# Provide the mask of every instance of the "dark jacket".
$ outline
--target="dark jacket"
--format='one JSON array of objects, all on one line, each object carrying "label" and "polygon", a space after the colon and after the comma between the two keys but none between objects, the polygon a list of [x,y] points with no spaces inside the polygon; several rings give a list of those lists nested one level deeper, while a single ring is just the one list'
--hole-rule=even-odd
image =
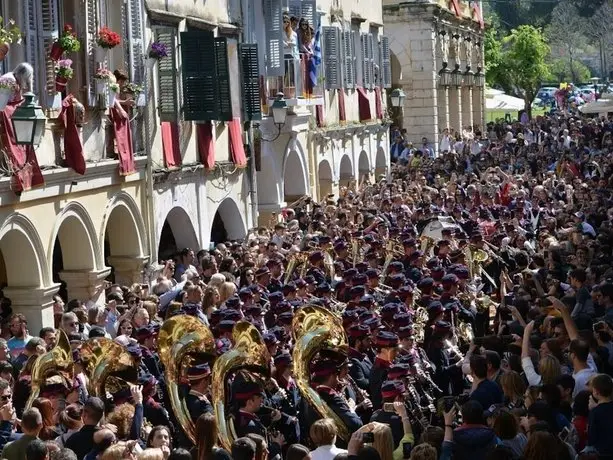
[{"label": "dark jacket", "polygon": [[490,448],[496,445],[498,441],[494,431],[489,427],[481,425],[464,425],[454,430],[454,439],[453,460],[483,460]]},{"label": "dark jacket", "polygon": [[485,381],[480,382],[475,390],[470,395],[470,399],[478,401],[480,403],[484,410],[487,410],[491,405],[503,403],[504,395],[498,384],[485,378]]},{"label": "dark jacket", "polygon": [[28,435],[24,435],[20,438],[5,445],[2,451],[2,458],[8,460],[24,460],[26,457],[26,449],[30,442],[38,438],[35,436]]},{"label": "dark jacket", "polygon": [[78,460],[84,459],[87,454],[94,448],[94,443],[93,438],[94,434],[98,429],[98,427],[93,425],[85,425],[77,432],[68,438],[64,446],[74,451]]}]

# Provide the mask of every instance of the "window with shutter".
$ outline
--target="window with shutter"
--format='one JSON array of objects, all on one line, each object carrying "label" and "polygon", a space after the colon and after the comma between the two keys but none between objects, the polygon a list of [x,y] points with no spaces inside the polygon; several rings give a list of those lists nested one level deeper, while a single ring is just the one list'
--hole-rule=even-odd
[{"label": "window with shutter", "polygon": [[326,89],[337,89],[341,87],[341,78],[340,74],[341,70],[340,61],[340,29],[336,27],[327,26],[322,28],[323,36],[323,59],[326,84]]},{"label": "window with shutter", "polygon": [[219,116],[218,95],[218,84],[216,66],[216,50],[215,39],[212,32],[203,30],[192,30],[181,33],[181,40],[183,113],[185,120],[198,121],[204,121],[217,120]]},{"label": "window with shutter", "polygon": [[311,27],[315,30],[317,26],[316,21],[316,0],[302,0],[301,5],[301,17],[307,20]]},{"label": "window with shutter", "polygon": [[344,86],[346,88],[351,89],[355,88],[356,79],[354,57],[354,44],[351,30],[342,32],[343,42],[343,54]]},{"label": "window with shutter", "polygon": [[381,81],[382,87],[387,88],[391,88],[392,84],[391,65],[391,59],[389,43],[389,38],[386,36],[382,36],[380,42],[380,69]]},{"label": "window with shutter", "polygon": [[243,97],[242,101],[243,109],[243,116],[245,121],[261,120],[261,99],[259,79],[258,48],[258,44],[239,44],[241,76],[241,86],[243,89]]},{"label": "window with shutter", "polygon": [[294,16],[295,17],[300,18],[302,14],[302,0],[289,0],[288,3],[288,13],[290,17]]},{"label": "window with shutter", "polygon": [[266,50],[266,68],[268,77],[275,77],[284,76],[283,43],[283,21],[282,0],[262,0],[264,8],[264,20],[266,31],[266,39],[267,43]]},{"label": "window with shutter", "polygon": [[41,84],[42,74],[40,71],[41,56],[39,56],[38,25],[38,18],[37,13],[36,0],[27,0],[23,3],[24,9],[24,18],[26,18],[26,25],[24,36],[26,61],[30,63],[34,69],[34,78],[32,92],[38,95]]},{"label": "window with shutter", "polygon": [[85,11],[86,16],[85,29],[85,38],[83,46],[83,50],[86,61],[86,78],[88,86],[88,100],[90,106],[95,106],[97,101],[96,88],[96,83],[94,77],[97,67],[97,63],[95,57],[95,45],[98,26],[99,10],[98,11],[99,2],[96,0],[86,0]]},{"label": "window with shutter", "polygon": [[129,0],[128,16],[129,40],[129,59],[130,77],[132,81],[138,84],[145,84],[145,70],[144,57],[145,51],[144,47],[143,8],[142,0]]},{"label": "window with shutter", "polygon": [[377,74],[376,67],[378,67],[378,50],[375,49],[378,48],[378,43],[375,39],[375,35],[373,33],[369,33],[367,37],[368,37],[369,64],[370,72],[370,84],[369,89],[373,90],[376,84],[377,86]]},{"label": "window with shutter", "polygon": [[[50,59],[48,59],[48,52],[51,48],[53,43],[59,36],[59,9],[58,0],[39,0],[40,11],[39,11],[41,27],[39,33],[41,40],[40,42],[41,46],[38,51],[40,58],[44,64],[44,93],[49,107],[59,108],[60,96],[56,91],[55,84],[55,63]],[[40,88],[43,89],[42,83]]]},{"label": "window with shutter", "polygon": [[167,49],[168,55],[158,61],[158,108],[160,120],[174,122],[178,121],[178,100],[176,72],[177,67],[176,44],[177,32],[175,28],[169,27],[160,27],[156,29],[156,40],[164,44]]},{"label": "window with shutter", "polygon": [[233,121],[232,104],[232,100],[230,86],[230,76],[228,60],[228,47],[227,38],[218,36],[215,40],[215,62],[217,82],[217,92],[216,96],[218,109],[218,116],[217,120],[224,121]]},{"label": "window with shutter", "polygon": [[362,86],[366,89],[374,89],[374,70],[373,47],[374,47],[372,34],[362,33],[360,39],[361,37],[362,65]]}]

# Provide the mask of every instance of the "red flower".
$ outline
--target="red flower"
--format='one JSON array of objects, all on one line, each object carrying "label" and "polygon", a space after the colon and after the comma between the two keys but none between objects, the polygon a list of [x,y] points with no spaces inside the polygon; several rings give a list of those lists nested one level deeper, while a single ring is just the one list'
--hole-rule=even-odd
[{"label": "red flower", "polygon": [[71,33],[72,33],[73,29],[71,25],[69,24],[65,24],[64,28],[64,32]]},{"label": "red flower", "polygon": [[107,48],[113,48],[120,44],[121,40],[120,35],[112,30],[105,26],[99,30],[97,43],[100,47]]}]

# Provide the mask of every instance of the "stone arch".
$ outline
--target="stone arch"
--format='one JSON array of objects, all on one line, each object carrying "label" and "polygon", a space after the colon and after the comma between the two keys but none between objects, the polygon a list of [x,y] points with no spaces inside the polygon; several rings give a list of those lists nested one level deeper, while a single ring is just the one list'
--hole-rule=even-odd
[{"label": "stone arch", "polygon": [[308,184],[307,169],[302,155],[295,150],[290,150],[284,159],[283,180],[283,201],[290,203],[307,194],[308,194]]},{"label": "stone arch", "polygon": [[370,179],[370,172],[371,168],[370,165],[370,161],[367,153],[363,149],[359,155],[358,162],[358,175],[359,177],[358,182],[360,183],[366,179]]},{"label": "stone arch", "polygon": [[318,196],[320,201],[324,199],[328,195],[333,193],[333,174],[331,166],[328,160],[322,160],[318,166]]},{"label": "stone arch", "polygon": [[375,176],[376,174],[375,180],[378,180],[380,175],[387,175],[388,169],[388,164],[386,154],[383,148],[379,147],[377,151],[375,163]]},{"label": "stone arch", "polygon": [[148,252],[147,239],[147,233],[144,221],[137,204],[131,196],[124,192],[119,192],[108,202],[103,220],[102,227],[100,234],[100,246],[104,247],[106,239],[108,242],[110,255],[115,256],[143,256]]},{"label": "stone arch", "polygon": [[61,250],[63,270],[77,271],[84,270],[100,270],[104,267],[96,230],[90,215],[82,204],[73,201],[64,206],[56,221],[50,242],[48,258],[49,267],[53,266],[54,253],[58,242]]},{"label": "stone arch", "polygon": [[242,239],[246,236],[247,230],[244,221],[237,203],[233,198],[228,197],[222,201],[216,211],[211,230],[211,242],[218,243],[224,242],[230,240],[237,240]]},{"label": "stone arch", "polygon": [[33,223],[24,215],[17,213],[11,213],[4,221],[0,230],[0,262],[5,273],[3,279],[9,287],[42,287],[51,285],[51,278],[45,254],[44,246]]},{"label": "stone arch", "polygon": [[179,250],[186,248],[196,250],[200,247],[197,235],[189,215],[187,211],[181,206],[174,206],[168,213],[164,221],[159,238],[158,247],[158,258],[165,259],[173,256]]},{"label": "stone arch", "polygon": [[348,154],[344,154],[341,158],[339,166],[339,184],[342,186],[348,186],[354,176],[354,173],[352,161]]}]

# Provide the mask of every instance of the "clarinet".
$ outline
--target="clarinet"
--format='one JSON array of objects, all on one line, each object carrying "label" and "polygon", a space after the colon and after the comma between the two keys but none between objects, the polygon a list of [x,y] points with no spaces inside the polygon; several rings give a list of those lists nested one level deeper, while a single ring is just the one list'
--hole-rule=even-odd
[{"label": "clarinet", "polygon": [[351,386],[354,390],[356,394],[356,403],[357,405],[361,404],[365,400],[370,400],[369,395],[367,391],[360,388],[354,380],[348,373],[345,378],[346,378],[347,385]]}]

